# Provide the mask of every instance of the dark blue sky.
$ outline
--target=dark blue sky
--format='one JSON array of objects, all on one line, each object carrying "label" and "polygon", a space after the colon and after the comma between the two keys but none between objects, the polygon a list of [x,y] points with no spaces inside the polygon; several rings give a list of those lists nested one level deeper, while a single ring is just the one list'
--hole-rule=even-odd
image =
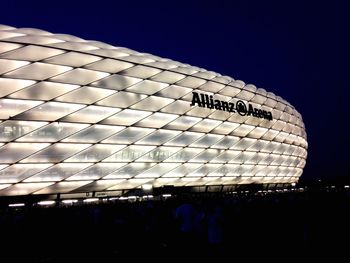
[{"label": "dark blue sky", "polygon": [[205,1],[178,0],[174,1],[103,1],[21,1],[11,0],[1,2],[0,23],[17,27],[32,27],[46,30],[55,33],[67,33],[86,39],[102,41],[117,46],[123,46],[142,52],[150,53],[215,71],[256,85],[281,96],[295,106],[303,116],[308,135],[309,154],[303,178],[311,178],[346,176],[350,176],[348,160],[348,147],[350,147],[347,124],[349,120],[350,107],[347,102],[350,96],[350,65],[350,23],[349,8],[344,1],[251,1],[247,0]]}]

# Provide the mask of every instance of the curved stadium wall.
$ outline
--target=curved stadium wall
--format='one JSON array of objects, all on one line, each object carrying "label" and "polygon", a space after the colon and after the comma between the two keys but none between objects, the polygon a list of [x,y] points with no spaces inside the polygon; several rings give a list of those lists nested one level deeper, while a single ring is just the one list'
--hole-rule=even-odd
[{"label": "curved stadium wall", "polygon": [[297,182],[304,168],[307,154],[306,135],[301,115],[286,101],[270,92],[220,74],[174,61],[95,41],[86,41],[70,35],[49,33],[41,30],[0,26],[0,196],[21,195],[62,194],[117,191],[137,189],[146,184],[155,188],[166,186],[221,186],[255,184],[288,184]]}]

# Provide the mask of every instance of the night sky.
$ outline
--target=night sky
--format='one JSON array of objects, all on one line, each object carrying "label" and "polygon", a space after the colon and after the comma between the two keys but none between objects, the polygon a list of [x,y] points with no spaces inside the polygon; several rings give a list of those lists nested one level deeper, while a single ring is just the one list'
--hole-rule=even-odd
[{"label": "night sky", "polygon": [[339,176],[348,176],[350,181],[349,162],[349,130],[348,125],[350,106],[347,101],[350,96],[350,51],[350,21],[349,8],[344,1],[237,1],[233,0],[221,1],[193,1],[189,0],[163,1],[103,1],[11,1],[1,1],[0,24],[18,27],[31,27],[46,30],[50,32],[71,34],[85,39],[102,41],[117,46],[122,46],[197,66],[239,79],[270,91],[286,99],[302,114],[308,135],[309,151],[306,167],[302,179],[335,178]]}]

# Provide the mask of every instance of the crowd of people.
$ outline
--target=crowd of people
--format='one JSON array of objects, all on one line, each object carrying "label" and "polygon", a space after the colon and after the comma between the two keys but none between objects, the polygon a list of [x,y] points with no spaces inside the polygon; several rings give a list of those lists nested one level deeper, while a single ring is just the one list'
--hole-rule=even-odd
[{"label": "crowd of people", "polygon": [[1,207],[0,212],[0,228],[2,239],[2,254],[14,259],[24,257],[26,262],[61,262],[69,260],[108,260],[118,258],[151,258],[165,257],[180,258],[193,257],[198,259],[243,257],[248,258],[258,255],[269,258],[284,253],[291,255],[300,255],[304,253],[326,253],[332,251],[347,250],[346,238],[350,235],[350,191],[333,191],[315,191],[271,193],[246,193],[242,194],[222,193],[190,194],[144,201],[112,201],[104,203],[66,206],[62,205],[49,207],[27,206],[19,208]]}]

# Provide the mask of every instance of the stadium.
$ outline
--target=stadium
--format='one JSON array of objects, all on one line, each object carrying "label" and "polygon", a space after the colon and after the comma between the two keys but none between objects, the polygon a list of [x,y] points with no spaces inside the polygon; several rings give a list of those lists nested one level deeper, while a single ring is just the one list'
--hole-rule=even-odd
[{"label": "stadium", "polygon": [[54,34],[38,29],[0,26],[0,229],[3,240],[3,261],[39,262],[94,261],[124,259],[199,260],[256,259],[257,255],[270,258],[285,258],[287,250],[289,257],[312,256],[334,251],[347,251],[347,243],[342,241],[349,235],[348,216],[350,195],[348,183],[338,182],[331,185],[318,179],[312,184],[298,184],[306,163],[308,146],[304,123],[299,112],[283,98],[254,85],[194,66],[96,41],[89,41],[65,34]]},{"label": "stadium", "polygon": [[50,33],[42,30],[29,28],[16,28],[2,25],[0,32],[0,196],[45,196],[56,198],[119,196],[139,191],[181,189],[185,191],[231,191],[243,186],[260,186],[264,189],[289,186],[297,182],[303,171],[307,155],[307,139],[304,125],[300,113],[284,99],[270,92],[239,80],[197,67],[120,47],[116,47],[96,41],[87,41],[71,35]]}]

